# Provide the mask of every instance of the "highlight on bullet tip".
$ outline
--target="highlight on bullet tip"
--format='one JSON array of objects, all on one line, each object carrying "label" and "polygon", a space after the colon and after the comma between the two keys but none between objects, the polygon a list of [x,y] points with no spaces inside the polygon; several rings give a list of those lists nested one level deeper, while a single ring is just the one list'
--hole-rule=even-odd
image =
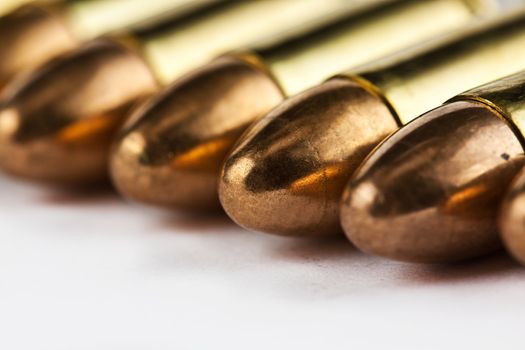
[{"label": "highlight on bullet tip", "polygon": [[497,112],[483,103],[471,101],[459,101],[446,104],[427,113],[401,128],[372,152],[347,185],[341,204],[341,221],[346,234],[356,247],[368,253],[402,261],[433,263],[455,262],[488,254],[500,248],[501,244],[496,227],[496,213],[506,185],[524,162],[523,149],[514,132]]},{"label": "highlight on bullet tip", "polygon": [[218,58],[206,65],[185,75],[160,94],[156,96],[131,117],[132,122],[128,123],[115,143],[110,162],[113,182],[121,194],[133,200],[155,205],[186,210],[217,210],[220,206],[217,196],[217,181],[221,165],[227,153],[247,126],[282,100],[283,96],[279,87],[267,73],[251,63],[234,55],[227,55]]},{"label": "highlight on bullet tip", "polygon": [[357,83],[347,78],[339,77],[305,91],[288,99],[251,127],[240,140],[225,162],[219,183],[220,200],[227,214],[240,225],[249,229],[274,234],[298,236],[324,236],[341,234],[339,219],[339,201],[344,185],[354,170],[378,141],[397,128],[396,122],[389,110],[379,97]]}]

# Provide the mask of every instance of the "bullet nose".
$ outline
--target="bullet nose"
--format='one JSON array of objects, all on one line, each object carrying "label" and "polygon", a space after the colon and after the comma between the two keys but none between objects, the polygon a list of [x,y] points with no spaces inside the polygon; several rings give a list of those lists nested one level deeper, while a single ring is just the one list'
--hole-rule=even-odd
[{"label": "bullet nose", "polygon": [[116,42],[104,39],[100,39],[82,47],[67,55],[46,64],[20,81],[14,81],[10,93],[0,108],[0,167],[4,170],[23,177],[60,184],[80,184],[99,181],[107,176],[107,160],[110,144],[116,130],[121,124],[129,109],[138,99],[154,90],[156,84],[149,70],[140,58]]},{"label": "bullet nose", "polygon": [[395,119],[379,97],[349,79],[338,77],[287,100],[250,128],[240,140],[225,163],[219,185],[219,194],[222,205],[230,217],[239,224],[249,229],[282,235],[313,236],[341,234],[338,213],[338,204],[344,185],[356,167],[377,142],[397,127]]},{"label": "bullet nose", "polygon": [[0,91],[17,74],[30,69],[61,53],[73,48],[78,43],[58,16],[36,5],[25,5],[9,14],[0,18]]},{"label": "bullet nose", "polygon": [[516,177],[505,197],[501,208],[499,220],[499,227],[504,244],[508,251],[521,263],[525,265],[525,170],[522,170]]},{"label": "bullet nose", "polygon": [[184,160],[182,155],[179,159],[168,160],[170,153],[163,144],[146,138],[146,134],[137,131],[133,131],[120,138],[113,150],[110,162],[110,167],[112,180],[118,191],[130,199],[152,205],[166,207],[174,207],[179,209],[188,210],[210,211],[219,209],[218,201],[216,193],[216,179],[213,175],[213,169],[206,169],[199,160]]},{"label": "bullet nose", "polygon": [[145,107],[130,119],[134,121],[125,127],[111,157],[112,179],[121,193],[132,199],[159,206],[173,207],[185,210],[208,210],[220,208],[217,193],[217,179],[226,154],[246,127],[283,99],[281,89],[266,72],[237,56],[230,55],[221,57],[181,78],[151,101]]},{"label": "bullet nose", "polygon": [[496,215],[499,202],[509,181],[524,162],[523,149],[516,135],[496,112],[480,103],[460,101],[448,104],[429,112],[401,129],[390,137],[370,155],[348,184],[342,200],[341,219],[345,233],[356,246],[365,252],[397,260],[432,263],[451,262],[475,257],[492,252],[500,247],[496,226]]}]

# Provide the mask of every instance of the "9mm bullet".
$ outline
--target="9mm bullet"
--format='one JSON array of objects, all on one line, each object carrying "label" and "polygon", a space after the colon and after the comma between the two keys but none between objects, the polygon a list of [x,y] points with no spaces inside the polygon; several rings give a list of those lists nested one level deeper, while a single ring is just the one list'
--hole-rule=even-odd
[{"label": "9mm bullet", "polygon": [[[251,49],[241,49],[219,57],[208,64],[184,76],[134,114],[119,136],[112,153],[111,162],[112,179],[120,192],[131,199],[150,204],[186,210],[215,210],[220,207],[217,191],[217,183],[222,163],[228,152],[244,130],[253,122],[284,100],[286,95],[296,93],[349,66],[360,64],[467,24],[479,13],[488,10],[485,6],[473,7],[474,2],[457,0],[419,1],[382,1],[369,5],[323,26],[312,27],[310,31],[298,31],[298,35],[270,36],[262,43],[256,43]],[[257,207],[242,194],[222,186],[223,198],[227,196],[237,200],[239,209],[252,210],[254,220],[275,220],[268,217],[272,210],[263,206]],[[295,171],[295,164],[284,159],[275,159],[276,166],[285,171]],[[275,207],[276,219],[284,217],[289,210],[285,201]],[[257,175],[268,177],[268,181],[278,181],[271,170]],[[295,210],[309,216],[310,209],[303,205]],[[299,131],[294,137],[308,143]],[[270,143],[275,137],[265,140]],[[256,164],[260,159],[252,159]],[[243,164],[244,169],[251,165]],[[322,109],[325,105],[315,107]]]},{"label": "9mm bullet", "polygon": [[[352,179],[346,189],[342,203],[341,218],[347,236],[359,248],[369,253],[399,260],[433,263],[452,262],[488,254],[501,247],[496,225],[498,206],[511,180],[525,163],[524,151],[525,113],[525,72],[521,72],[458,95],[443,105],[419,117],[396,132],[371,153]],[[512,241],[512,230],[504,230],[507,242]]]},{"label": "9mm bullet", "polygon": [[341,15],[354,10],[355,5],[345,0],[329,0],[293,1],[269,0],[265,1],[229,1],[212,4],[175,18],[117,37],[96,39],[40,67],[27,76],[12,82],[0,107],[0,167],[11,174],[61,185],[83,185],[107,179],[107,157],[113,137],[133,106],[182,72],[206,61],[220,53],[253,41],[264,33],[276,35],[302,23]]},{"label": "9mm bullet", "polygon": [[149,20],[160,20],[166,17],[180,16],[198,6],[203,7],[209,0],[202,1],[196,4],[188,0],[156,0],[145,3],[141,0],[129,0],[125,1],[115,0],[66,0],[58,1],[37,2],[25,5],[0,19],[0,86],[0,93],[10,80],[17,75],[36,67],[54,57],[74,48],[81,42],[106,33],[147,25]]},{"label": "9mm bullet", "polygon": [[[502,240],[507,250],[516,260],[525,266],[525,167],[518,174],[512,183],[505,196],[500,210],[499,221],[499,228]],[[525,87],[522,88],[525,92]],[[525,100],[525,95],[523,99]]]},{"label": "9mm bullet", "polygon": [[[238,142],[225,163],[219,185],[220,200],[229,216],[240,225],[250,229],[269,233],[297,236],[322,236],[342,233],[339,217],[339,201],[345,185],[353,173],[369,152],[383,139],[402,125],[460,92],[525,68],[525,10],[479,24],[461,32],[432,41],[426,44],[340,75],[287,100],[251,127]],[[408,193],[417,190],[417,176],[404,179]],[[346,231],[351,232],[353,215],[349,213],[344,222]],[[383,175],[390,176],[402,170],[389,168]],[[383,191],[377,191],[377,197],[383,196]]]}]

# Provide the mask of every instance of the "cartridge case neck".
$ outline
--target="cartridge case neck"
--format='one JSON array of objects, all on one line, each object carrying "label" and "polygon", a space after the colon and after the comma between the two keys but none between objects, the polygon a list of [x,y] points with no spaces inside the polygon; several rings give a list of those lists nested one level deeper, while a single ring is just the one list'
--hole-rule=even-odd
[{"label": "cartridge case neck", "polygon": [[525,70],[521,72],[502,78],[465,92],[451,99],[450,101],[471,100],[481,102],[496,110],[511,127],[525,149]]},{"label": "cartridge case neck", "polygon": [[265,60],[288,94],[293,94],[317,83],[333,74],[394,52],[435,36],[465,25],[480,11],[482,7],[471,6],[473,2],[467,1],[448,0],[410,1],[391,2],[355,13],[305,36],[286,40],[267,47],[259,48],[256,52]]},{"label": "cartridge case neck", "polygon": [[461,33],[443,37],[408,51],[347,72],[346,76],[369,85],[379,92],[397,116],[402,125],[428,110],[439,105],[451,97],[474,86],[478,86],[525,68],[525,45],[525,10],[496,20],[492,20],[473,26]]},{"label": "cartridge case neck", "polygon": [[353,12],[365,5],[359,5],[369,1],[362,0],[355,2],[343,0],[320,0],[298,1],[266,0],[264,1],[237,1],[227,2],[211,10],[144,32],[138,32],[134,35],[140,43],[142,53],[161,81],[168,82],[179,76],[190,69],[205,63],[216,56],[235,49],[244,48],[256,42],[278,37],[283,33],[296,32],[302,33]]}]

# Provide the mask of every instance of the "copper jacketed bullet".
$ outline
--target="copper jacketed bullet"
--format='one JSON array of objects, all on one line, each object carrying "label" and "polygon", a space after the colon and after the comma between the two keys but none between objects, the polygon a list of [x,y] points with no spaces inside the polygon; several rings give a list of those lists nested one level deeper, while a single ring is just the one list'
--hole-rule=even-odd
[{"label": "copper jacketed bullet", "polygon": [[499,230],[505,246],[508,251],[516,260],[525,265],[525,168],[523,168],[513,181],[503,200],[503,203],[500,210],[499,221]]},{"label": "copper jacketed bullet", "polygon": [[[315,23],[290,35],[272,37],[250,49],[240,50],[221,56],[177,81],[134,115],[119,137],[111,157],[111,172],[115,184],[122,194],[136,200],[152,204],[183,209],[218,209],[217,180],[222,162],[228,151],[247,126],[283,100],[285,95],[297,92],[346,67],[362,63],[460,26],[464,25],[485,9],[471,7],[472,2],[453,0],[439,1],[411,1],[370,3],[345,14],[330,23]],[[282,169],[293,171],[295,165],[280,158]],[[257,209],[258,220],[265,220],[268,211]],[[252,206],[248,201],[239,205]],[[302,214],[310,215],[308,208]]]},{"label": "copper jacketed bullet", "polygon": [[[314,18],[331,16],[353,6],[345,0],[331,0],[332,5],[327,8],[326,1],[273,1],[239,1],[214,3],[195,10],[182,17],[167,18],[154,26],[149,26],[115,39],[106,38],[93,40],[75,50],[40,67],[29,75],[14,81],[6,88],[6,96],[0,110],[0,166],[10,173],[29,178],[63,184],[77,184],[97,181],[107,176],[107,160],[110,143],[115,132],[133,105],[157,89],[159,84],[165,83],[185,70],[211,58],[223,51],[251,41],[262,33],[276,34],[288,30],[291,26]],[[272,21],[263,20],[271,17]]]},{"label": "copper jacketed bullet", "polygon": [[146,4],[140,0],[121,1],[117,0],[69,0],[67,1],[50,1],[25,5],[0,19],[0,85],[0,93],[8,82],[16,75],[31,69],[43,63],[56,56],[76,47],[80,42],[108,32],[118,30],[132,26],[140,26],[145,25],[144,21],[150,18],[179,14],[189,11],[190,5],[190,0],[154,0]]},{"label": "copper jacketed bullet", "polygon": [[0,2],[0,16],[2,16],[11,12],[15,10],[19,7],[33,0],[4,0]]},{"label": "copper jacketed bullet", "polygon": [[341,234],[339,219],[339,201],[345,185],[351,175],[369,152],[384,138],[403,124],[429,109],[439,105],[456,93],[525,68],[525,13],[520,13],[478,24],[462,33],[454,34],[348,72],[287,100],[251,127],[241,139],[225,162],[219,185],[220,200],[227,213],[240,225],[250,229],[278,234],[299,236]]},{"label": "copper jacketed bullet", "polygon": [[394,259],[430,263],[451,262],[483,255],[498,249],[501,245],[496,226],[498,206],[512,178],[525,163],[524,150],[524,138],[525,124],[522,117],[525,110],[525,72],[521,72],[458,95],[443,105],[419,117],[396,132],[371,153],[348,184],[342,201],[341,218],[344,229],[350,240],[359,248],[366,252]]}]

